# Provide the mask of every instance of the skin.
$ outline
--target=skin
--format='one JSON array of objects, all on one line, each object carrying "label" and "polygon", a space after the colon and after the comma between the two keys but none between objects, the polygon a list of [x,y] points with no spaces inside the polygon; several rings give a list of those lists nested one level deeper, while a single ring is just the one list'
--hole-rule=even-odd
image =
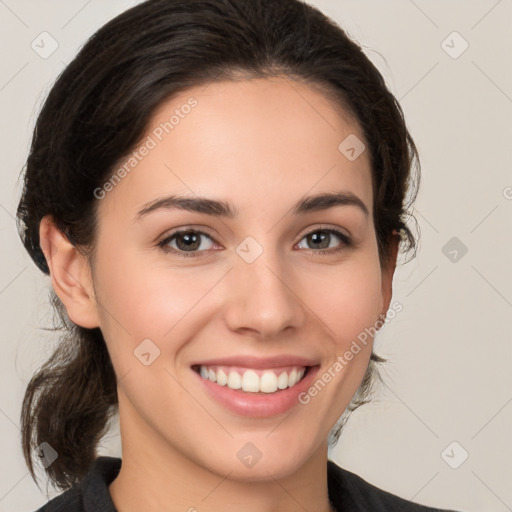
[{"label": "skin", "polygon": [[[371,174],[368,150],[351,162],[337,148],[350,133],[364,140],[358,124],[336,106],[317,88],[282,77],[217,83],[188,89],[160,106],[151,121],[147,135],[191,97],[199,104],[118,184],[98,202],[99,219],[94,259],[88,262],[46,217],[41,224],[41,243],[50,266],[52,284],[73,322],[85,327],[101,327],[117,376],[123,461],[121,471],[109,488],[118,511],[239,511],[242,505],[246,512],[296,511],[300,504],[305,510],[330,511],[327,490],[327,435],[361,384],[371,355],[372,339],[308,405],[297,404],[291,411],[269,418],[246,418],[229,411],[206,395],[190,366],[192,362],[237,354],[263,356],[292,354],[310,357],[320,362],[320,377],[366,328],[374,325],[390,306],[397,248],[395,242],[389,267],[380,267],[373,220]],[[240,213],[233,220],[200,213],[163,209],[134,222],[137,212],[152,200],[172,194],[198,195],[230,202]],[[369,216],[355,206],[340,206],[300,215],[291,215],[291,206],[308,194],[349,190],[367,205]],[[207,231],[194,258],[164,252],[157,244],[177,228],[194,228]],[[354,245],[347,247],[334,234],[330,238],[330,254],[323,254],[305,235],[329,227],[351,235]],[[248,235],[254,238],[264,250],[254,262],[248,264],[235,250]],[[133,354],[143,339],[151,339],[161,353],[148,367]],[[241,463],[236,453],[249,441],[261,451],[263,457],[251,468]],[[184,252],[175,239],[170,246]]]}]

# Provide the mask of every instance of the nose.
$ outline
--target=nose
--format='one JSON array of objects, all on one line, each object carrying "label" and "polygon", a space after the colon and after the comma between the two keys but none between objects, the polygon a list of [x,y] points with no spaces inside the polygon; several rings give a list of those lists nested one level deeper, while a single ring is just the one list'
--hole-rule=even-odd
[{"label": "nose", "polygon": [[250,333],[262,339],[272,339],[280,336],[286,329],[290,330],[300,328],[306,320],[306,311],[307,307],[300,296],[300,285],[293,268],[269,250],[265,250],[251,263],[237,257],[235,266],[229,274],[229,302],[225,311],[227,325],[233,331],[241,333]]}]

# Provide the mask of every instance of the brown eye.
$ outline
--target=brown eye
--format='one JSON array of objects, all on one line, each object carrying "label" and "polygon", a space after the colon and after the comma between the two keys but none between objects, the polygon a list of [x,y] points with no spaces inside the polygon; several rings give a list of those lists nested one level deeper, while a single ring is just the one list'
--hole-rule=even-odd
[{"label": "brown eye", "polygon": [[[320,249],[318,252],[322,254],[326,252],[335,252],[351,245],[351,241],[349,237],[343,233],[337,230],[329,228],[330,229],[317,229],[306,234],[303,239],[311,247],[306,247],[313,250]],[[334,237],[342,241],[341,246],[334,247],[330,244]]]},{"label": "brown eye", "polygon": [[[212,240],[210,236],[202,231],[194,230],[183,230],[173,233],[158,244],[165,252],[173,252],[183,256],[196,256],[210,248],[205,248],[202,242],[202,236],[206,237],[210,240]],[[175,246],[170,245],[175,242]],[[198,250],[203,246],[203,247],[199,252]]]}]

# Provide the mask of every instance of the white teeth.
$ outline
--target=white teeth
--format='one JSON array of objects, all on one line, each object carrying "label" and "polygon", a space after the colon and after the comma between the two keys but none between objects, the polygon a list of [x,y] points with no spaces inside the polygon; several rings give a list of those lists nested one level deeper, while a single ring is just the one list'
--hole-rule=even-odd
[{"label": "white teeth", "polygon": [[232,389],[240,389],[242,386],[242,379],[239,373],[238,373],[234,371],[230,371],[227,383],[227,386]]},{"label": "white teeth", "polygon": [[242,379],[242,389],[247,392],[259,392],[259,377],[256,372],[252,370],[248,370],[244,372]]},{"label": "white teeth", "polygon": [[282,372],[278,378],[278,388],[280,389],[284,389],[288,387],[288,376],[286,372]]},{"label": "white teeth", "polygon": [[[260,379],[259,386],[260,391],[267,393],[271,393],[276,391],[278,387],[278,379],[275,373],[271,371],[265,371],[262,375]],[[287,373],[283,372],[285,375]]]},{"label": "white teeth", "polygon": [[257,372],[250,369],[245,371],[242,376],[238,371],[231,370],[227,373],[221,368],[216,370],[200,365],[200,376],[222,386],[226,385],[232,389],[241,389],[245,392],[254,392],[273,393],[293,386],[301,380],[307,368],[303,367],[293,368],[289,373],[282,371],[278,376],[273,370],[265,370],[260,377]]},{"label": "white teeth", "polygon": [[217,384],[221,385],[222,386],[226,385],[228,381],[228,377],[226,373],[221,369],[219,369],[216,376],[217,376]]}]

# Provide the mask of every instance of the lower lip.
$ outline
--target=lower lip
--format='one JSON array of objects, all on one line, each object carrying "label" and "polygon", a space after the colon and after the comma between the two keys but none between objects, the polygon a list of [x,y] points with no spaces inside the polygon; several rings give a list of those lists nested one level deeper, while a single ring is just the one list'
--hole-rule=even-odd
[{"label": "lower lip", "polygon": [[299,395],[307,390],[310,386],[313,379],[320,366],[309,367],[308,372],[300,382],[291,387],[271,393],[265,393],[261,392],[255,393],[232,389],[226,386],[221,386],[211,381],[200,376],[196,371],[192,370],[194,374],[198,377],[209,395],[215,400],[229,410],[237,414],[249,417],[260,418],[275,416],[287,412],[299,403]]}]

